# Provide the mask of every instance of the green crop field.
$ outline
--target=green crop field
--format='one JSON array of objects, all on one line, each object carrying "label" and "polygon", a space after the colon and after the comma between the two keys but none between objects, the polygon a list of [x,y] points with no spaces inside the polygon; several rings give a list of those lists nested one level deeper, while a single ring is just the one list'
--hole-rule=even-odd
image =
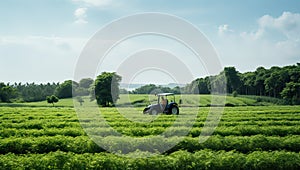
[{"label": "green crop field", "polygon": [[[282,102],[280,99],[277,99],[268,97],[248,96],[234,97],[230,96],[226,96],[226,104],[230,103],[235,106],[270,106]],[[139,107],[147,106],[151,103],[155,103],[157,97],[153,95],[129,94],[131,95],[121,94],[119,99],[117,103],[121,106],[133,105]],[[186,107],[193,106],[206,107],[210,105],[211,101],[212,95],[176,95],[175,99],[176,99],[177,103],[181,97],[182,99],[183,97],[182,106]],[[52,106],[45,101],[39,101],[41,102],[18,103],[12,103],[8,104],[0,103],[0,106],[23,107],[25,106],[28,107],[48,107]],[[72,99],[62,99],[54,106],[61,107],[73,107],[74,105]],[[91,103],[88,96],[83,98],[86,104]]]},{"label": "green crop field", "polygon": [[[137,112],[132,113],[125,107],[127,104],[121,95],[120,104],[128,115],[121,115],[116,108],[99,108],[110,128],[103,122],[95,121],[91,118],[79,121],[71,99],[63,99],[53,107],[45,102],[10,104],[1,104],[0,111],[0,169],[300,169],[300,106],[281,106],[263,101],[258,102],[255,98],[227,97],[226,103],[232,103],[236,107],[226,107],[222,115],[221,121],[210,138],[203,143],[199,143],[199,138],[210,108],[206,107],[200,107],[198,113],[193,113],[193,109],[189,105],[194,104],[192,99],[199,96],[191,95],[191,101],[183,101],[183,111],[178,116],[160,115],[156,117],[142,114],[143,105],[147,105],[149,96],[137,95],[130,95],[131,101],[136,107]],[[143,158],[131,158],[134,157],[142,157],[150,152],[154,153],[163,150],[161,142],[174,146],[159,155]],[[110,153],[98,145],[89,137],[87,133],[100,141],[103,146],[110,147],[117,151],[120,146],[119,154]],[[200,106],[207,106],[210,102],[210,96],[200,96]],[[197,114],[192,125],[180,121],[188,119],[190,114]],[[153,121],[137,122],[129,120],[126,116],[137,119]],[[90,100],[86,97],[83,105],[88,105]],[[180,135],[185,129],[189,131],[187,135]],[[119,134],[112,133],[112,129],[116,130]],[[149,142],[155,147],[150,149]],[[134,136],[134,140],[126,140]],[[174,136],[174,131],[179,136]],[[151,141],[149,137],[156,139]],[[180,142],[176,142],[179,138]]]}]

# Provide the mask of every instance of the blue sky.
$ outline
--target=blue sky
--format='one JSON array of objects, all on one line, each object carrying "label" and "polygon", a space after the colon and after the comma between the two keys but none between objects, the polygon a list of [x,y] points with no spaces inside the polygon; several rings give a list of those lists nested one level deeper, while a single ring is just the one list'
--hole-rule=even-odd
[{"label": "blue sky", "polygon": [[[72,79],[78,57],[86,42],[100,29],[112,21],[122,17],[144,12],[160,12],[175,15],[186,20],[194,25],[205,34],[217,50],[222,66],[234,66],[242,72],[255,70],[259,66],[270,67],[274,65],[282,66],[300,62],[300,1],[296,0],[257,0],[245,1],[235,0],[229,1],[223,0],[201,1],[197,0],[191,1],[177,1],[172,0],[158,1],[147,1],[91,0],[9,0],[11,1],[0,1],[0,81],[7,82],[61,82],[67,79]],[[199,74],[194,77],[205,76],[199,70]],[[200,69],[195,66],[194,70]],[[156,83],[167,83],[162,81]]]}]

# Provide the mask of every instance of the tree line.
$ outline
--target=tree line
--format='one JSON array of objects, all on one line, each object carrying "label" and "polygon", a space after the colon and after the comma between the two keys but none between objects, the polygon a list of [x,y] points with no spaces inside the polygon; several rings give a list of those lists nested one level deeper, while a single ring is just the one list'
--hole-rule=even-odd
[{"label": "tree line", "polygon": [[151,84],[147,84],[149,85],[145,85],[138,88],[132,91],[127,91],[123,89],[121,89],[121,93],[139,94],[157,94],[162,92],[169,93],[180,94],[181,92],[181,88],[178,86],[177,86],[173,88],[168,87],[159,85]]},{"label": "tree line", "polygon": [[64,98],[69,98],[73,96],[73,94],[82,96],[91,94],[90,93],[90,86],[93,84],[94,80],[89,78],[87,78],[80,80],[77,84],[77,82],[71,80],[67,80],[62,83],[49,83],[43,84],[27,83],[21,84],[23,83],[18,83],[10,84],[0,83],[0,102],[31,102],[42,101],[46,100],[47,97],[50,96],[54,95],[61,99]]},{"label": "tree line", "polygon": [[81,96],[90,96],[90,100],[96,100],[99,105],[104,106],[112,106],[119,98],[120,91],[119,84],[121,80],[121,76],[120,76],[115,73],[104,72],[97,76],[95,81],[90,78],[86,78],[82,79],[78,82],[70,80],[67,80],[62,83],[49,83],[45,84],[25,83],[26,84],[18,83],[10,84],[0,83],[0,102],[30,102],[43,101],[45,100],[49,103],[53,104],[59,101],[59,99],[67,98],[76,97],[78,102],[82,105],[84,101]]},{"label": "tree line", "polygon": [[[195,94],[193,93],[207,94],[211,94],[211,88],[215,86],[225,87],[224,91],[230,94],[234,93],[243,95],[247,95],[266,96],[285,99],[287,104],[300,104],[300,62],[295,65],[286,66],[282,67],[274,66],[269,69],[262,67],[258,67],[255,71],[251,72],[241,73],[236,70],[235,67],[225,67],[223,71],[218,75],[212,76],[208,76],[204,78],[199,78],[186,85],[182,90],[182,93]],[[222,83],[223,77],[226,81],[226,87],[224,84],[224,80]]]},{"label": "tree line", "polygon": [[210,76],[195,79],[184,87],[177,86],[173,88],[155,85],[153,84],[146,85],[129,92],[124,89],[119,90],[119,84],[122,78],[115,73],[104,72],[94,80],[90,78],[85,78],[77,82],[71,80],[67,80],[62,83],[49,83],[45,84],[25,83],[26,84],[18,83],[10,84],[0,83],[0,102],[9,102],[13,101],[28,102],[40,101],[44,100],[49,96],[54,95],[60,98],[69,98],[73,96],[86,96],[90,95],[92,100],[96,99],[98,104],[104,106],[113,105],[114,101],[119,98],[119,93],[149,94],[152,93],[169,92],[177,94],[210,94],[213,92],[217,92],[221,94],[232,94],[266,96],[285,99],[286,104],[300,104],[300,62],[295,65],[291,65],[282,67],[274,66],[268,69],[259,66],[255,71],[251,72],[240,73],[235,67],[225,67],[223,71],[217,75]]},{"label": "tree line", "polygon": [[157,86],[153,84],[143,86],[132,91],[131,93],[138,94],[146,94],[164,92],[169,92],[177,94],[211,94],[212,92],[216,92],[220,94],[249,95],[263,96],[267,96],[277,98],[285,99],[286,104],[300,104],[300,62],[295,65],[286,66],[282,67],[274,66],[269,69],[262,67],[258,67],[255,71],[251,72],[240,73],[235,67],[225,67],[223,71],[217,75],[209,76],[202,78],[198,78],[194,80],[190,83],[183,87],[178,87],[172,88],[160,86]]}]

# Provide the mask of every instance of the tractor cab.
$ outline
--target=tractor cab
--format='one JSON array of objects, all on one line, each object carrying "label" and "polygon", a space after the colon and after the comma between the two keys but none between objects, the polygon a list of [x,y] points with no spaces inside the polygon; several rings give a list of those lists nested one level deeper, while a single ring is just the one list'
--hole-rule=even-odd
[{"label": "tractor cab", "polygon": [[175,96],[174,93],[160,93],[156,95],[157,97],[157,103],[153,104],[150,105],[143,110],[143,113],[146,114],[156,115],[160,113],[169,114],[173,114],[177,115],[179,114],[179,110],[178,105],[175,100]]}]

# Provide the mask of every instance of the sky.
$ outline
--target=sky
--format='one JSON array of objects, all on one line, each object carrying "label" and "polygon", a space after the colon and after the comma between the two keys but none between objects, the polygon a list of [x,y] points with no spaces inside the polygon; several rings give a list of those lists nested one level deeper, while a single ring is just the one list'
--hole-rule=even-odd
[{"label": "sky", "polygon": [[[259,66],[267,67],[290,65],[300,62],[300,0],[249,0],[245,1],[235,0],[212,0],[208,1],[198,0],[181,1],[177,0],[129,1],[109,0],[10,0],[0,2],[0,82],[34,82],[38,83],[55,82],[62,82],[69,79],[73,79],[74,72],[79,57],[86,44],[93,35],[111,22],[123,17],[146,12],[153,12],[170,14],[181,18],[192,24],[204,34],[214,47],[218,54],[222,67],[233,66],[240,72],[254,71]],[[116,71],[120,65],[119,60],[142,49],[151,48],[159,48],[174,52],[192,71],[192,78],[178,83],[188,83],[193,78],[202,77],[208,75],[203,66],[199,65],[187,56],[193,55],[181,45],[163,37],[145,36],[133,38],[117,46],[107,57],[95,75],[103,71]],[[155,70],[146,70],[142,74],[138,74],[130,80],[135,83],[147,83],[151,82],[161,84],[174,83],[171,75],[165,74],[160,74]]]}]

